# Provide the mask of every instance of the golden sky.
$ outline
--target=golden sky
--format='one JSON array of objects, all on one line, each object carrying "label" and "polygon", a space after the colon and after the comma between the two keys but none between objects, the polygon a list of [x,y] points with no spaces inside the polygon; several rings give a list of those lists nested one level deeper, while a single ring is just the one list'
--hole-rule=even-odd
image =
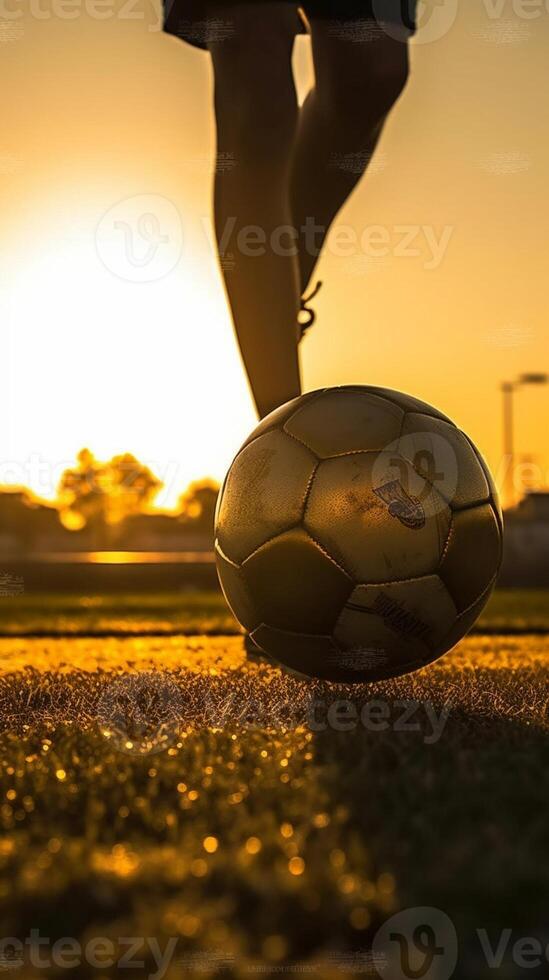
[{"label": "golden sky", "polygon": [[[255,421],[210,240],[210,172],[214,150],[209,57],[158,31],[159,8],[149,0],[30,0],[4,0],[0,20],[0,76],[4,98],[0,144],[0,177],[3,189],[0,223],[0,303],[3,383],[0,387],[0,482],[24,483],[52,497],[59,473],[84,444],[101,457],[128,450],[149,463],[168,485],[159,503],[171,504],[190,478],[210,474],[219,478]],[[544,4],[489,0],[471,4],[455,2],[456,19],[441,39],[427,39],[428,24],[413,46],[411,81],[386,130],[372,171],[343,210],[318,273],[326,284],[316,303],[320,319],[302,348],[305,389],[344,383],[369,383],[405,390],[440,407],[473,437],[497,474],[501,464],[500,383],[526,371],[549,371],[548,310],[549,142],[547,122],[549,14]],[[539,482],[549,484],[549,454],[546,436],[549,388],[523,390],[517,396],[517,450],[537,464]],[[298,40],[295,62],[301,94],[310,80],[308,40]],[[147,247],[159,230],[168,240],[149,263]],[[142,237],[121,252],[119,241],[138,222]],[[112,238],[113,219],[120,236]]]}]

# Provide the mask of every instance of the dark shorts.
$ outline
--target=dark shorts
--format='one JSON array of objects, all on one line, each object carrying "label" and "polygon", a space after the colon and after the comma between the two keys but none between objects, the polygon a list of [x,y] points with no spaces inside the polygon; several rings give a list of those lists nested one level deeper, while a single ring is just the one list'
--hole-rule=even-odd
[{"label": "dark shorts", "polygon": [[[301,0],[297,2],[288,1],[296,10],[296,34],[307,32],[307,22],[319,18],[333,20],[336,25],[357,21],[369,24],[373,36],[385,32],[389,36],[402,40],[409,38],[415,31],[415,17],[417,0]],[[223,0],[216,0],[213,9],[208,0],[164,0],[165,17],[164,30],[197,47],[206,48],[212,41],[227,39],[234,33],[230,12],[235,0],[227,0],[227,14],[223,9]],[[358,38],[360,33],[349,32],[348,39]],[[248,0],[258,4],[269,0]]]}]

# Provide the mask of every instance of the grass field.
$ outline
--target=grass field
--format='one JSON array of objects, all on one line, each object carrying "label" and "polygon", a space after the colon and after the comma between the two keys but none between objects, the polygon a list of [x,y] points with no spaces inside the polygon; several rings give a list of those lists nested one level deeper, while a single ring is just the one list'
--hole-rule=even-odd
[{"label": "grass field", "polygon": [[[376,973],[369,952],[377,928],[397,910],[429,905],[448,913],[458,933],[460,978],[546,976],[547,965],[521,970],[507,950],[498,969],[489,968],[476,931],[486,929],[495,947],[502,929],[548,942],[546,922],[549,771],[548,717],[549,611],[546,593],[497,593],[483,619],[481,629],[436,664],[416,674],[390,682],[352,687],[296,680],[264,662],[247,661],[233,621],[217,596],[90,598],[85,601],[53,596],[46,605],[24,597],[0,603],[0,863],[1,935],[26,939],[34,928],[51,942],[68,936],[82,945],[103,936],[117,952],[144,963],[121,972],[127,976],[205,977],[306,972],[323,978]],[[80,957],[75,977],[120,976],[121,966],[105,951],[97,962]],[[68,976],[69,963],[34,968],[26,952],[18,976]],[[150,937],[170,953],[160,972]],[[140,948],[129,951],[123,937],[142,937]],[[6,955],[6,969],[18,965]]]},{"label": "grass field", "polygon": [[[111,635],[115,634],[138,635],[178,635],[185,634],[232,635],[240,631],[220,592],[179,591],[161,593],[80,595],[76,594],[33,594],[0,598],[0,636],[21,635]],[[474,633],[522,634],[526,632],[549,632],[549,592],[541,590],[499,590],[494,593],[475,627]]]}]

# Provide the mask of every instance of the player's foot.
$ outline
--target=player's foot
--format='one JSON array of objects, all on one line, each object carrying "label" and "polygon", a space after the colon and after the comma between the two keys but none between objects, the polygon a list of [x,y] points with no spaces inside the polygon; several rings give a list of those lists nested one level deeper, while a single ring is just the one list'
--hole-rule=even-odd
[{"label": "player's foot", "polygon": [[301,297],[300,310],[298,316],[299,340],[300,342],[306,333],[313,325],[316,319],[316,312],[310,308],[309,304],[317,295],[322,285],[322,281],[318,281],[309,295]]}]

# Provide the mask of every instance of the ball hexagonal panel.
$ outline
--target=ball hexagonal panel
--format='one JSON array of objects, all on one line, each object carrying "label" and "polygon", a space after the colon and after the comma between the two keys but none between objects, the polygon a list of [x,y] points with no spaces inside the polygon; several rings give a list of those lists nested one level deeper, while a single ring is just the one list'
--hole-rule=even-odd
[{"label": "ball hexagonal panel", "polygon": [[482,596],[494,580],[501,564],[502,542],[499,524],[491,504],[487,504],[455,513],[452,519],[452,526],[445,551],[439,567],[438,573],[453,598],[459,613],[464,612]]},{"label": "ball hexagonal panel", "polygon": [[380,450],[398,437],[403,418],[403,411],[391,401],[370,393],[367,389],[336,388],[327,390],[318,397],[299,408],[285,424],[285,430],[308,446],[319,457],[326,458],[352,452],[371,450]]},{"label": "ball hexagonal panel", "polygon": [[231,560],[239,564],[269,538],[300,523],[307,491],[316,463],[315,457],[303,446],[276,428],[260,436],[238,454],[230,469],[218,509],[216,534],[223,553]]},{"label": "ball hexagonal panel", "polygon": [[451,516],[449,508],[430,483],[418,475],[410,463],[393,454],[377,453],[363,453],[323,461],[316,472],[305,511],[304,526],[326,551],[336,559],[357,583],[379,583],[405,580],[435,572],[450,530]]},{"label": "ball hexagonal panel", "polygon": [[263,623],[279,629],[310,634],[331,634],[341,609],[353,588],[353,583],[331,558],[325,555],[304,530],[297,528],[280,535],[263,545],[243,563],[242,569],[249,593]]},{"label": "ball hexagonal panel", "polygon": [[361,585],[356,588],[343,609],[334,632],[336,643],[345,651],[363,652],[366,670],[368,660],[377,657],[370,667],[389,670],[395,665],[397,673],[407,665],[426,663],[444,650],[441,646],[451,624],[457,619],[457,609],[448,591],[437,574],[413,580],[382,585]]},{"label": "ball hexagonal panel", "polygon": [[480,503],[488,502],[490,498],[490,489],[485,473],[475,452],[466,436],[452,424],[417,413],[411,413],[406,416],[398,444],[399,453],[413,462],[415,467],[433,483],[442,497],[450,504],[454,510]]}]

